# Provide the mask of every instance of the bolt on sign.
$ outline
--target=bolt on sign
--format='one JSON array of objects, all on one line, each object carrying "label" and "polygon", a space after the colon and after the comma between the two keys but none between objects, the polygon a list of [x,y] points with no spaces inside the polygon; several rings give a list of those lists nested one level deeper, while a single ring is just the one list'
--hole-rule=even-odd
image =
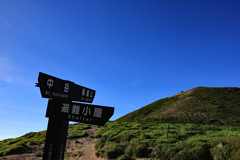
[{"label": "bolt on sign", "polygon": [[72,101],[76,101],[83,102],[92,103],[95,96],[95,90],[90,89],[86,87],[78,85],[70,81],[64,80],[48,75],[44,73],[40,72],[36,86],[40,88],[41,94],[43,98],[49,98],[46,115],[49,119],[45,143],[43,156],[43,160],[64,160],[64,155],[66,143],[67,133],[69,121],[79,122],[98,125],[102,126],[110,119],[114,112],[114,108],[110,107],[95,105],[71,102]]}]

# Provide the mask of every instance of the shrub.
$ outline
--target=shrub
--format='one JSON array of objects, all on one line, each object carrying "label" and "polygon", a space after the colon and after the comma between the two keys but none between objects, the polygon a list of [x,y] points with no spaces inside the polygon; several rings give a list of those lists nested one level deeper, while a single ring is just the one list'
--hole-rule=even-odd
[{"label": "shrub", "polygon": [[65,152],[64,154],[64,158],[65,156],[66,158],[71,156],[73,154],[70,152]]},{"label": "shrub", "polygon": [[122,145],[117,143],[113,143],[111,144],[110,144],[106,147],[104,147],[105,153],[104,152],[104,157],[106,157],[110,159],[115,159],[120,156],[124,154],[125,147]]},{"label": "shrub", "polygon": [[134,160],[134,159],[125,155],[123,155],[119,157],[118,156],[117,160]]},{"label": "shrub", "polygon": [[222,148],[217,146],[215,146],[215,147],[211,149],[211,152],[214,158],[214,160],[220,160],[229,159],[230,156],[233,159],[240,159],[240,137],[228,137],[224,139],[222,140],[224,141],[220,142],[224,144]]},{"label": "shrub", "polygon": [[179,149],[177,147],[169,145],[163,145],[161,144],[155,147],[150,155],[150,156],[155,158],[167,160],[172,158],[173,157],[178,153]]},{"label": "shrub", "polygon": [[32,140],[31,140],[27,142],[28,147],[29,146],[36,145],[38,143],[36,141]]},{"label": "shrub", "polygon": [[27,145],[21,144],[17,144],[11,147],[6,150],[5,151],[3,154],[3,156],[13,154],[19,153],[23,152],[26,146]]},{"label": "shrub", "polygon": [[74,138],[87,137],[88,136],[87,132],[83,131],[71,131],[68,136],[68,138]]},{"label": "shrub", "polygon": [[210,148],[210,146],[205,144],[204,145],[196,146],[190,146],[192,145],[187,146],[180,151],[175,155],[173,159],[176,160],[209,160],[213,159],[211,155],[209,150]]},{"label": "shrub", "polygon": [[105,144],[105,140],[102,138],[100,138],[95,144],[95,149],[99,149],[103,148]]}]

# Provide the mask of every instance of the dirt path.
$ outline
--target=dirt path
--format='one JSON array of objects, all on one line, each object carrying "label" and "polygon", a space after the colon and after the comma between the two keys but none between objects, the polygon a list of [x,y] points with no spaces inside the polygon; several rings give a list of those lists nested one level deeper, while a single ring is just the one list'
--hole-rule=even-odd
[{"label": "dirt path", "polygon": [[[93,138],[85,137],[82,138],[74,139],[73,140],[69,139],[68,138],[66,146],[67,148],[65,153],[66,155],[65,159],[68,160],[104,160],[106,159],[98,158],[95,156],[95,152],[94,143],[97,139]],[[93,136],[95,132],[98,128],[97,127],[92,125],[91,128],[91,129],[86,130],[89,136]]]},{"label": "dirt path", "polygon": [[67,149],[65,153],[66,154],[65,159],[68,160],[101,160],[101,159],[96,157],[95,155],[94,142],[95,140],[91,138],[85,137],[87,138],[81,138],[74,140],[69,140],[67,143]]}]

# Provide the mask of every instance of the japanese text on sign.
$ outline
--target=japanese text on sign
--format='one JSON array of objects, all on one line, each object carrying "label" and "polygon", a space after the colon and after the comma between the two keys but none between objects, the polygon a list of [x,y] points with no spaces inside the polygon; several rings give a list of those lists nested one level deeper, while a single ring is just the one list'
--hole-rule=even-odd
[{"label": "japanese text on sign", "polygon": [[102,118],[102,108],[92,108],[88,106],[82,106],[82,107],[79,105],[75,105],[77,104],[72,105],[72,107],[70,110],[70,104],[68,103],[62,103],[61,112],[64,113],[69,113],[74,115],[78,115],[91,116],[98,118]]}]

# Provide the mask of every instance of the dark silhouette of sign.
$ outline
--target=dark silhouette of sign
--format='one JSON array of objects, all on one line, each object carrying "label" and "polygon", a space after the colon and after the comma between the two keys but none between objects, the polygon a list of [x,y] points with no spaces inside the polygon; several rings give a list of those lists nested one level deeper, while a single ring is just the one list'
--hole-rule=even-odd
[{"label": "dark silhouette of sign", "polygon": [[49,117],[48,126],[45,143],[44,149],[43,160],[63,160],[64,158],[65,148],[66,144],[67,134],[68,129],[69,121],[65,119],[61,119],[54,117]]},{"label": "dark silhouette of sign", "polygon": [[43,98],[66,99],[64,100],[75,101],[76,101],[92,103],[93,100],[95,95],[95,90],[89,89],[89,88],[78,85],[70,81],[60,79],[40,72],[39,75],[38,80],[37,87],[40,87],[41,94]]},{"label": "dark silhouette of sign", "polygon": [[85,104],[79,103],[75,103],[64,101],[49,100],[48,105],[46,116],[47,117],[55,117],[63,119],[66,119],[70,121],[86,123],[91,124],[99,125],[101,126],[105,124],[110,119],[114,112],[114,108],[112,107],[108,107],[96,105]]},{"label": "dark silhouette of sign", "polygon": [[68,126],[70,121],[80,122],[85,123],[98,125],[102,126],[110,119],[114,112],[114,107],[109,107],[94,105],[78,103],[73,103],[70,101],[76,101],[92,103],[95,95],[95,90],[90,89],[76,84],[70,81],[60,79],[40,72],[36,86],[40,88],[41,94],[43,98],[51,98],[48,103],[46,117],[49,117],[48,125],[43,156],[43,160],[64,160],[64,155],[66,143]]}]

